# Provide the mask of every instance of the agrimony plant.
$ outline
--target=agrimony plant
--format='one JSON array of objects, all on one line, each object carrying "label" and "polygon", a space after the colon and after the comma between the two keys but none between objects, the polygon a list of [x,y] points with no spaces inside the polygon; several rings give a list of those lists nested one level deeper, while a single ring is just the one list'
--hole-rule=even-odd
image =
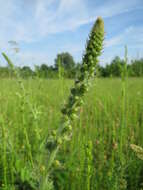
[{"label": "agrimony plant", "polygon": [[89,40],[87,42],[85,54],[83,56],[82,65],[80,70],[80,74],[77,78],[74,83],[74,87],[71,90],[71,92],[67,102],[62,110],[63,116],[62,120],[62,124],[57,130],[53,131],[49,138],[48,137],[47,145],[50,155],[48,167],[48,169],[50,168],[60,147],[63,143],[64,142],[70,140],[70,139],[72,135],[72,123],[74,119],[78,118],[79,111],[80,107],[84,102],[83,103],[83,98],[84,94],[88,91],[92,77],[93,78],[95,74],[95,68],[98,62],[98,56],[102,54],[101,53],[103,47],[104,33],[104,23],[101,17],[98,17],[91,31],[89,36]]}]

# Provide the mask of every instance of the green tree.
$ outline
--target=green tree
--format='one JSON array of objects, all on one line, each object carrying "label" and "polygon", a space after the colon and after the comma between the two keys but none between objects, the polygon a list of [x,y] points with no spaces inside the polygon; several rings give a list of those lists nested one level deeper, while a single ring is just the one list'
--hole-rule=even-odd
[{"label": "green tree", "polygon": [[10,74],[9,75],[10,72],[8,67],[0,67],[0,77],[3,78],[8,78]]},{"label": "green tree", "polygon": [[120,59],[120,57],[116,56],[111,62],[111,63],[106,65],[105,67],[99,66],[98,66],[99,68],[98,69],[100,73],[100,76],[107,77],[112,77],[110,76],[116,77],[120,77],[122,72],[122,69],[125,63],[124,60]]},{"label": "green tree", "polygon": [[22,77],[24,78],[31,77],[33,76],[33,72],[30,67],[26,66],[22,66],[24,67],[20,68],[20,72]]},{"label": "green tree", "polygon": [[121,70],[124,64],[125,64],[123,60],[119,59],[121,58],[117,56],[112,60],[110,67],[110,75],[120,77],[121,75]]},{"label": "green tree", "polygon": [[143,76],[143,59],[138,59],[140,60],[133,60],[131,61],[131,65],[129,67],[130,74],[131,76],[135,76],[139,77]]},{"label": "green tree", "polygon": [[40,76],[43,78],[48,78],[48,74],[49,68],[46,64],[43,63],[40,67],[39,70],[40,68]]},{"label": "green tree", "polygon": [[59,59],[61,63],[61,65],[64,69],[66,71],[72,71],[74,69],[75,65],[75,63],[73,58],[71,54],[67,52],[62,53],[58,54],[55,60],[55,68],[58,69],[59,65]]}]

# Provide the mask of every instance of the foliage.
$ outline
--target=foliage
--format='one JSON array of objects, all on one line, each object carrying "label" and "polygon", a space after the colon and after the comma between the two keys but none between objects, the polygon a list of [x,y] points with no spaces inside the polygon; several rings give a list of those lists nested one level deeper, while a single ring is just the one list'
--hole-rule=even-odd
[{"label": "foliage", "polygon": [[[66,59],[62,57],[64,56],[62,55],[66,53],[60,53],[62,54],[58,54],[56,60],[55,58],[55,62],[56,62],[54,66],[49,66],[45,63],[44,63],[39,66],[35,66],[35,68],[33,71],[30,67],[26,66],[19,68],[19,72],[22,78],[29,78],[37,76],[40,78],[48,78],[46,79],[53,78],[58,78],[59,76],[59,69],[64,78],[73,78],[77,77],[80,73],[81,63],[75,63],[72,57],[68,52],[67,55]],[[122,69],[123,68],[125,64],[124,60],[116,56],[111,62],[110,64],[106,64],[105,68],[99,64],[96,67],[96,73],[95,71],[96,76],[101,77],[121,77]],[[129,77],[143,77],[143,58],[136,60],[131,60],[131,62],[127,64],[127,72]],[[6,67],[0,67],[0,78],[5,78],[10,77],[14,78],[16,76],[10,71],[9,66],[4,66]],[[61,61],[62,59],[65,59],[64,65]],[[60,63],[60,68],[59,65],[59,61]]]},{"label": "foliage", "polygon": [[143,59],[138,59],[140,60],[133,60],[131,61],[131,65],[128,65],[129,75],[132,76],[142,77],[143,75]]},{"label": "foliage", "polygon": [[[126,129],[123,142],[123,152],[122,157],[125,161],[125,165],[121,168],[124,170],[124,178],[121,178],[120,150],[119,152],[121,117],[122,107],[121,100],[122,96],[121,89],[121,80],[117,79],[104,79],[96,78],[94,81],[95,84],[83,99],[85,103],[80,110],[80,118],[73,123],[72,139],[64,144],[59,150],[56,160],[60,160],[60,166],[57,161],[53,163],[52,170],[52,176],[48,179],[50,184],[52,179],[54,185],[57,189],[72,190],[79,189],[87,190],[86,185],[90,184],[92,190],[120,190],[120,185],[126,182],[128,190],[140,189],[142,181],[143,164],[130,149],[130,144],[136,144],[143,147],[143,85],[142,87],[143,79],[138,78],[132,79],[127,79],[126,115],[124,117],[126,124]],[[2,184],[3,178],[3,165],[7,159],[5,170],[7,177],[8,183],[14,171],[14,180],[16,177],[16,182],[17,188],[30,183],[40,178],[40,184],[44,186],[44,178],[41,177],[47,166],[48,156],[45,151],[44,145],[47,139],[47,134],[56,129],[59,125],[61,116],[60,109],[62,105],[69,95],[69,90],[73,85],[73,80],[63,80],[64,92],[64,96],[61,92],[60,80],[29,79],[22,81],[27,94],[26,97],[27,103],[23,105],[23,96],[16,80],[4,79],[0,81],[0,100],[1,104],[0,109],[0,184]],[[34,161],[34,170],[32,169],[29,157],[29,153],[24,131],[25,126],[30,141],[32,154]],[[1,136],[2,125],[5,136]],[[6,148],[8,154],[2,154]],[[15,171],[19,171],[19,176],[15,175]],[[27,104],[29,99],[31,105]],[[24,179],[29,182],[24,182]],[[7,189],[11,190],[12,188]]]},{"label": "foliage", "polygon": [[67,52],[62,53],[58,54],[56,59],[55,60],[55,68],[59,69],[58,68],[59,66],[58,62],[59,58],[61,62],[61,66],[65,69],[63,70],[72,70],[74,68],[75,64],[74,60],[72,56],[73,55],[71,55]]}]

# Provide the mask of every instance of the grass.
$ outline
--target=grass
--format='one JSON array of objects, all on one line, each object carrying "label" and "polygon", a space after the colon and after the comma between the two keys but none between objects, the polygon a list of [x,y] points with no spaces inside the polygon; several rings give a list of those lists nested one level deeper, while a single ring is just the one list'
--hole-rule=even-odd
[{"label": "grass", "polygon": [[[141,189],[143,166],[143,162],[136,157],[130,148],[130,144],[136,144],[143,147],[143,82],[143,78],[129,78],[126,82],[125,111],[123,107],[122,82],[120,79],[97,79],[93,82],[93,86],[85,98],[85,104],[80,110],[80,118],[74,124],[72,138],[71,142],[66,142],[60,150],[58,157],[59,162],[55,160],[51,175],[54,182],[55,189],[66,190],[97,190],[116,190],[125,189],[136,190]],[[45,184],[47,178],[46,171],[48,155],[43,146],[47,139],[49,132],[58,127],[60,122],[61,114],[60,110],[67,99],[69,94],[69,90],[73,84],[73,80],[63,80],[61,89],[61,80],[45,80],[39,79],[22,81],[24,85],[25,93],[20,87],[16,80],[2,79],[0,81],[0,143],[0,189],[10,190],[11,189],[30,189],[26,183],[30,181],[31,185],[35,189],[35,182],[38,178],[41,190],[48,189]],[[121,126],[124,126],[121,139]]]}]

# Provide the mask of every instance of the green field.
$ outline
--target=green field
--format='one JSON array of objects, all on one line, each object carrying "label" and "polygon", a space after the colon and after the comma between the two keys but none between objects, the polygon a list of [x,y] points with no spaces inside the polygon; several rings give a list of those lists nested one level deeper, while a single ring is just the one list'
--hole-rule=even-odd
[{"label": "green field", "polygon": [[49,133],[54,129],[59,127],[61,120],[61,109],[66,101],[70,92],[70,89],[73,84],[73,80],[44,80],[40,79],[30,80],[23,80],[20,84],[14,79],[1,79],[0,82],[0,189],[8,190],[21,189],[34,189],[37,180],[41,190],[52,189],[52,185],[45,186],[45,182],[49,178],[47,184],[53,181],[55,189],[64,190],[120,190],[124,189],[135,190],[141,190],[143,185],[143,162],[139,160],[131,149],[129,144],[135,144],[143,146],[143,78],[131,78],[127,79],[125,87],[120,79],[97,79],[93,81],[93,85],[84,97],[85,102],[80,111],[79,118],[74,121],[73,128],[72,139],[61,147],[50,172],[50,177],[48,178],[49,171],[47,171],[48,153],[45,146]]}]

